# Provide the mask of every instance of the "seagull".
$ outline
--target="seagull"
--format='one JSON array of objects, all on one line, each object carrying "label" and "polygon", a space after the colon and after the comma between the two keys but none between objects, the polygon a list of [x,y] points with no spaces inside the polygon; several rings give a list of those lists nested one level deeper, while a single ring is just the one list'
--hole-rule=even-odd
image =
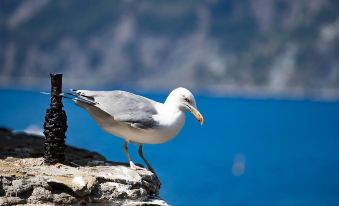
[{"label": "seagull", "polygon": [[73,90],[69,93],[67,93],[76,105],[86,110],[94,119],[103,130],[111,134],[124,140],[123,149],[129,163],[130,167],[136,169],[137,167],[131,160],[128,150],[128,143],[134,143],[139,144],[138,153],[145,163],[150,171],[156,174],[154,169],[145,157],[143,153],[143,148],[144,144],[159,144],[167,142],[176,136],[182,128],[185,122],[186,112],[191,112],[202,126],[204,122],[204,118],[198,110],[194,96],[189,90],[180,87],[173,90],[168,96],[164,103],[157,102],[148,98],[124,91],[117,90],[111,91]]}]

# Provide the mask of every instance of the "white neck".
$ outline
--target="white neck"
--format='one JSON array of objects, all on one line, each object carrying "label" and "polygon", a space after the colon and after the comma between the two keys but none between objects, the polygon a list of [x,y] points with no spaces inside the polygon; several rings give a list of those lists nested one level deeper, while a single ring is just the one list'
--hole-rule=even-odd
[{"label": "white neck", "polygon": [[184,111],[180,110],[175,102],[169,101],[166,100],[164,104],[161,105],[162,109],[158,111],[159,113],[155,117],[159,122],[159,126],[163,128],[163,135],[167,137],[167,139],[170,139],[176,135],[180,131],[184,124],[186,115]]}]

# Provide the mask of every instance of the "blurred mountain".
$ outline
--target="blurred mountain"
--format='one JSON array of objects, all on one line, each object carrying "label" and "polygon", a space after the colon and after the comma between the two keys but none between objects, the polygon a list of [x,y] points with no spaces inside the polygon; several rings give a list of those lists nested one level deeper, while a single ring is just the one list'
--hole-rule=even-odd
[{"label": "blurred mountain", "polygon": [[64,0],[53,1],[47,0],[20,1],[16,0],[1,0],[0,5],[0,87],[31,87],[35,88],[48,85],[48,72],[61,72],[65,74],[65,83],[71,87],[102,88],[128,87],[143,90],[168,90],[178,86],[185,86],[195,90],[244,95],[276,95],[322,97],[339,97],[339,0],[302,0],[298,1],[280,0],[236,0],[220,1],[216,0],[196,1],[158,1]]}]

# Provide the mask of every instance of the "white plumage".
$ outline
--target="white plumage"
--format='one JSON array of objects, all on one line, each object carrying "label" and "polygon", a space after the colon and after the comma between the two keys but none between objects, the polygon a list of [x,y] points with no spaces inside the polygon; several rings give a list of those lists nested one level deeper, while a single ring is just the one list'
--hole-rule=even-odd
[{"label": "white plumage", "polygon": [[124,91],[102,91],[80,90],[73,90],[69,94],[73,96],[73,101],[79,106],[87,110],[103,130],[125,140],[124,150],[132,168],[135,166],[131,160],[128,152],[127,143],[131,142],[139,144],[139,154],[145,162],[150,170],[154,173],[154,170],[145,158],[142,152],[143,144],[159,144],[168,141],[176,136],[182,128],[185,122],[185,112],[190,111],[202,125],[203,119],[202,115],[198,112],[195,99],[192,93],[188,90],[184,88],[177,88],[171,92],[164,103],[157,102],[147,98]]}]

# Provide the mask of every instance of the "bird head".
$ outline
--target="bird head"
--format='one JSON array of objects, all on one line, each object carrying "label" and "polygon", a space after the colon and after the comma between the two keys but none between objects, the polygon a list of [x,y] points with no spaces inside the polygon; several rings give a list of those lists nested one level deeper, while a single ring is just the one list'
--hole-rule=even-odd
[{"label": "bird head", "polygon": [[172,102],[170,103],[176,106],[182,111],[188,111],[192,113],[202,126],[203,122],[204,124],[204,119],[200,112],[198,111],[195,99],[192,93],[188,90],[184,88],[180,87],[171,92],[168,97],[167,96],[166,102]]}]

